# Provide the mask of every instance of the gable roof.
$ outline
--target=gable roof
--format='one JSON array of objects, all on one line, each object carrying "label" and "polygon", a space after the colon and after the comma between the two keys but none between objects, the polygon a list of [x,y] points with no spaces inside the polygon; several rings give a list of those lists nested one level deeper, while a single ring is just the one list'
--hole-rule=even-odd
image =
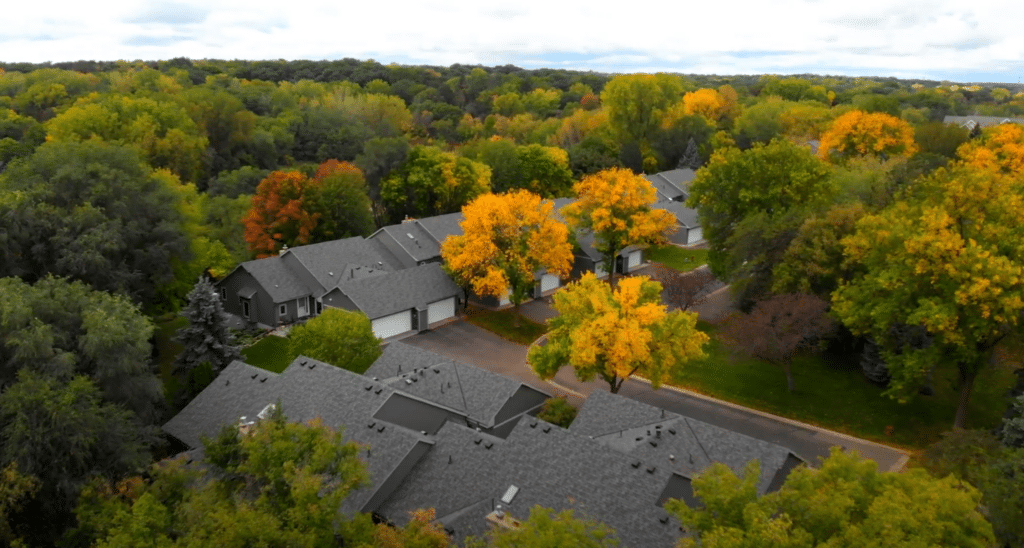
[{"label": "gable roof", "polygon": [[382,246],[358,236],[349,238],[290,248],[285,253],[295,256],[305,269],[320,283],[325,292],[335,287],[344,280],[345,274],[356,267],[385,271],[395,271],[401,267],[396,258]]},{"label": "gable roof", "polygon": [[443,243],[446,237],[450,235],[459,235],[463,234],[460,224],[465,218],[462,212],[458,212],[448,214],[429,217],[415,220],[415,222],[427,232],[439,245]]},{"label": "gable roof", "polygon": [[382,227],[376,233],[383,232],[391,236],[404,251],[416,262],[424,261],[440,257],[440,244],[417,222],[407,222],[399,224]]},{"label": "gable roof", "polygon": [[1011,123],[1024,124],[1024,118],[1013,118],[1001,116],[979,116],[975,115],[967,116],[954,116],[948,115],[944,117],[943,122],[947,124],[956,124],[962,127],[966,127],[971,128],[976,126],[987,127],[998,125],[1005,123]]},{"label": "gable roof", "polygon": [[[392,342],[386,346],[381,356],[364,374],[369,377],[379,378],[381,382],[394,389],[453,410],[486,427],[493,427],[500,418],[499,413],[510,400],[524,398],[516,393],[526,386],[518,381],[400,342]],[[525,387],[543,399],[551,396],[530,387]],[[537,400],[525,401],[526,406]]]},{"label": "gable roof", "polygon": [[658,194],[659,201],[675,201],[681,199],[685,199],[688,195],[689,184],[695,177],[695,172],[689,168],[681,168],[644,176],[654,187]]},{"label": "gable roof", "polygon": [[250,274],[256,281],[270,296],[274,303],[279,303],[312,294],[318,289],[308,285],[286,265],[280,256],[274,256],[245,262],[238,266]]},{"label": "gable roof", "polygon": [[674,215],[679,225],[688,229],[696,228],[700,226],[699,217],[697,210],[686,207],[685,203],[677,202],[660,202],[652,205],[652,209],[662,209],[668,211]]},{"label": "gable roof", "polygon": [[438,263],[429,263],[410,268],[399,270],[382,275],[354,279],[340,282],[334,290],[328,292],[338,291],[350,299],[356,307],[371,319],[375,319],[413,308],[424,308],[430,303],[461,294],[461,290],[443,271]]}]

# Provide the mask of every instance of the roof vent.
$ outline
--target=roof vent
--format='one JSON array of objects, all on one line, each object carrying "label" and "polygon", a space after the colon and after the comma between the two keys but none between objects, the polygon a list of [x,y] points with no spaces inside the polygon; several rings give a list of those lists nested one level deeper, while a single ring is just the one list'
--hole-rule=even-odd
[{"label": "roof vent", "polygon": [[543,431],[544,433],[548,433],[551,431],[551,427],[550,425],[543,427]]},{"label": "roof vent", "polygon": [[367,424],[368,429],[369,428],[373,428],[376,426],[376,422],[371,422]]},{"label": "roof vent", "polygon": [[537,424],[538,425],[537,421],[531,421],[530,423],[530,427],[532,428],[536,428]]},{"label": "roof vent", "polygon": [[677,434],[675,433],[677,432],[673,429],[668,429],[668,432],[673,435]]},{"label": "roof vent", "polygon": [[378,388],[378,389],[373,392],[378,395],[382,393],[383,388]]},{"label": "roof vent", "polygon": [[478,445],[482,442],[482,438],[477,438],[479,439],[474,440],[474,444]]},{"label": "roof vent", "polygon": [[230,384],[230,380],[228,378],[225,383],[225,386],[228,386]]},{"label": "roof vent", "polygon": [[652,447],[657,447],[657,442],[652,440],[649,442]]},{"label": "roof vent", "polygon": [[385,425],[381,425],[381,426],[377,428],[378,433],[379,432],[383,432],[385,429]]},{"label": "roof vent", "polygon": [[631,463],[631,466],[634,468],[639,468],[641,461],[637,460]]},{"label": "roof vent", "polygon": [[256,379],[258,375],[258,373],[253,373],[255,374],[251,375],[251,379]]},{"label": "roof vent", "polygon": [[306,365],[308,363],[308,359],[303,358],[300,362],[301,365]]},{"label": "roof vent", "polygon": [[649,467],[646,470],[648,474],[652,474],[655,472],[656,468],[656,466],[653,466],[653,465]]},{"label": "roof vent", "polygon": [[267,378],[268,377],[264,377],[260,379],[261,384],[262,383],[266,382]]},{"label": "roof vent", "polygon": [[371,380],[378,381],[379,379],[379,378],[375,376],[371,378],[373,379]]},{"label": "roof vent", "polygon": [[407,385],[411,385],[412,384],[412,380],[406,377],[405,382]]},{"label": "roof vent", "polygon": [[333,277],[334,276],[333,272],[330,271],[328,272],[329,276]]},{"label": "roof vent", "polygon": [[411,239],[415,239],[413,235],[411,233],[407,233],[408,238]]},{"label": "roof vent", "polygon": [[490,449],[493,447],[493,442],[489,442],[485,444],[484,443],[485,448],[489,450]]},{"label": "roof vent", "polygon": [[379,261],[377,262],[378,266],[383,266],[383,262]]},{"label": "roof vent", "polygon": [[663,524],[667,524],[669,520],[669,518],[668,516],[664,516],[658,519]]},{"label": "roof vent", "polygon": [[519,491],[518,487],[514,485],[510,485],[509,487],[501,498],[502,502],[506,504],[510,504],[516,495]]},{"label": "roof vent", "polygon": [[363,388],[367,391],[368,391],[372,390],[373,386],[372,384],[368,385],[367,385]]},{"label": "roof vent", "polygon": [[675,459],[675,455],[673,454],[669,454],[669,457],[668,457],[670,461],[674,461]]}]

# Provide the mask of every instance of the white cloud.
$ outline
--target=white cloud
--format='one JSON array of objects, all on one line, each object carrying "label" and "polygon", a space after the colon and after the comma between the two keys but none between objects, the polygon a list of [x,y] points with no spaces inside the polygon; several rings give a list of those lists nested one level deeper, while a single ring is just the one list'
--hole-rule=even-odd
[{"label": "white cloud", "polygon": [[659,70],[714,74],[810,72],[932,76],[985,72],[1002,75],[1014,83],[1024,74],[1024,41],[1017,27],[1024,10],[1017,2],[990,2],[862,0],[843,4],[806,0],[729,4],[719,2],[604,5],[578,2],[526,0],[507,6],[439,0],[413,2],[297,0],[290,2],[255,0],[145,2],[138,0],[119,0],[102,5],[58,2],[41,12],[38,4],[21,2],[5,8],[7,24],[0,39],[3,61],[61,61],[83,59],[164,59],[179,57],[235,59],[374,58],[383,63],[398,59],[434,65],[469,64],[567,67],[601,71],[630,72]]}]

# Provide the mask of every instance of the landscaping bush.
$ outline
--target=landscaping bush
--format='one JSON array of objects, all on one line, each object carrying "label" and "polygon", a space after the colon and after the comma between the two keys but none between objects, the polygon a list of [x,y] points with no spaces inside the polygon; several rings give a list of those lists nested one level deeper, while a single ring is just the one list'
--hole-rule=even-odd
[{"label": "landscaping bush", "polygon": [[537,417],[548,422],[567,429],[577,415],[577,410],[563,398],[550,398],[544,404]]}]

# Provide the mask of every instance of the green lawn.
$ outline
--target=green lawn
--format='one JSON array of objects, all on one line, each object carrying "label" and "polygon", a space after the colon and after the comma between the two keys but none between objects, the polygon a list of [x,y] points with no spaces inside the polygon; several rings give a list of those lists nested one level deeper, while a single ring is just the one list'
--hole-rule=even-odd
[{"label": "green lawn", "polygon": [[187,320],[181,316],[175,315],[170,318],[155,322],[156,329],[155,338],[159,375],[164,387],[165,400],[173,405],[182,386],[180,380],[173,375],[174,361],[183,349],[183,345],[174,339],[177,330],[187,325]]},{"label": "green lawn", "polygon": [[520,318],[520,327],[514,327],[515,313],[513,309],[498,311],[486,311],[480,310],[468,316],[468,321],[501,337],[520,344],[530,344],[546,332],[546,326],[535,322],[525,317]]},{"label": "green lawn", "polygon": [[[785,376],[782,370],[767,363],[736,354],[714,338],[714,327],[701,321],[701,329],[713,336],[706,348],[709,358],[687,364],[675,385],[745,406],[871,440],[917,451],[940,439],[940,434],[952,428],[958,395],[955,372],[947,370],[934,378],[935,395],[917,396],[905,405],[882,395],[884,389],[871,383],[862,375],[856,356],[804,355],[794,360],[793,367],[796,389],[793,394],[787,393]],[[999,422],[1008,402],[1005,394],[1015,379],[1010,367],[1000,366],[983,370],[976,381],[968,416],[968,428],[992,428]],[[885,434],[890,425],[892,434]]]},{"label": "green lawn", "polygon": [[707,260],[707,249],[685,249],[672,245],[667,246],[651,246],[645,252],[647,260],[660,263],[683,272],[691,270],[705,264]]},{"label": "green lawn", "polygon": [[292,354],[289,348],[289,339],[272,335],[267,335],[254,344],[241,350],[245,363],[277,373],[282,372],[297,356]]}]

